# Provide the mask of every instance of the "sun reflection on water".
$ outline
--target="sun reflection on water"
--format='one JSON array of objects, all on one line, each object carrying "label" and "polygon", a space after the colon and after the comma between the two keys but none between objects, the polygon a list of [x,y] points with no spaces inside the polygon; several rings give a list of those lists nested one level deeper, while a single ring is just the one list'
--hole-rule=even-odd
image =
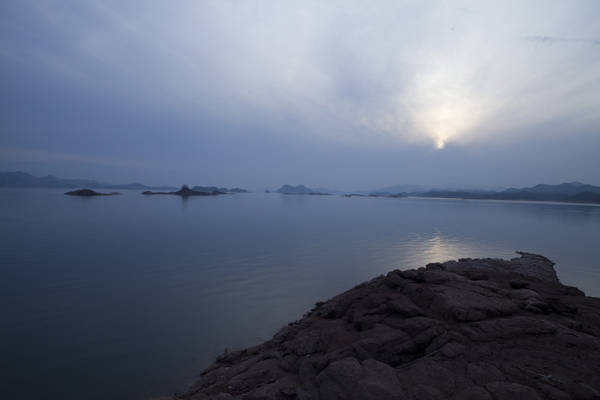
[{"label": "sun reflection on water", "polygon": [[510,258],[515,254],[502,248],[496,248],[486,244],[480,243],[472,239],[451,237],[437,232],[429,236],[415,235],[396,243],[377,249],[378,257],[388,269],[409,269],[422,267],[431,262],[444,262],[450,260],[455,260],[465,257],[493,257]]}]

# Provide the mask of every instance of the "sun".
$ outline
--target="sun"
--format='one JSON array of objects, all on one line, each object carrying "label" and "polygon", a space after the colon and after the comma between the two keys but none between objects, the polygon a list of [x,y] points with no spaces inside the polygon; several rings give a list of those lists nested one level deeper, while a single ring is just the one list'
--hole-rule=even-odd
[{"label": "sun", "polygon": [[436,150],[440,150],[444,149],[448,141],[452,136],[447,134],[446,131],[442,132],[439,130],[437,130],[430,135]]}]

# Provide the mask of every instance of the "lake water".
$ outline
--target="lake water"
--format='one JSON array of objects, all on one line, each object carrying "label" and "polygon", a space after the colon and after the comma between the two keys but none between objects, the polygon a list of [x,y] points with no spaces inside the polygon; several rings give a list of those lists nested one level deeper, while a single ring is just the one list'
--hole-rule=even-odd
[{"label": "lake water", "polygon": [[539,203],[405,198],[346,198],[338,196],[289,196],[273,194],[244,194],[210,197],[142,196],[138,191],[112,197],[81,198],[62,195],[65,190],[43,189],[1,189],[0,200],[0,391],[6,398],[67,399],[142,399],[183,390],[224,348],[234,349],[267,341],[278,328],[299,317],[315,303],[389,270],[423,266],[429,262],[466,257],[513,257],[516,249],[544,254],[556,262],[561,282],[579,287],[589,295],[600,296],[600,206]]}]

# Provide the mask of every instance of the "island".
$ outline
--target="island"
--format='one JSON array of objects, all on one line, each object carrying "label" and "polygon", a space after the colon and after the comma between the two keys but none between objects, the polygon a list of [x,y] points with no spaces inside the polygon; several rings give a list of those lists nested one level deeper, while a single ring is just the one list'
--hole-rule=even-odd
[{"label": "island", "polygon": [[430,264],[419,269],[395,270],[359,285],[324,302],[319,302],[299,320],[286,325],[270,340],[254,347],[224,353],[202,372],[198,380],[187,391],[163,399],[316,399],[460,399],[505,400],[528,399],[600,399],[600,299],[585,296],[579,289],[561,284],[556,274],[553,262],[543,256],[520,252],[518,257],[511,259],[465,259]]},{"label": "island", "polygon": [[248,193],[248,191],[244,189],[236,187],[229,189],[224,187],[206,186],[194,186],[191,190],[210,193],[211,192],[232,193]]},{"label": "island", "polygon": [[118,195],[121,193],[117,192],[104,193],[93,191],[95,190],[87,189],[80,189],[76,190],[64,193],[65,195],[74,196],[81,196],[85,197],[98,196],[109,196]]},{"label": "island", "polygon": [[281,194],[292,195],[330,195],[330,193],[323,192],[312,189],[300,184],[296,186],[292,186],[287,184],[282,185],[276,192]]},{"label": "island", "polygon": [[193,196],[212,196],[226,194],[226,192],[217,190],[207,191],[203,191],[190,189],[187,185],[183,185],[180,190],[171,192],[163,192],[145,191],[141,193],[144,195],[176,195],[184,197]]}]

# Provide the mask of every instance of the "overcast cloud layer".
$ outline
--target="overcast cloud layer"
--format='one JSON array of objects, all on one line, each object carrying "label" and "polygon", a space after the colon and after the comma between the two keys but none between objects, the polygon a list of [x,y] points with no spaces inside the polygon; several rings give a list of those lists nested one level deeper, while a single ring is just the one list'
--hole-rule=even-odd
[{"label": "overcast cloud layer", "polygon": [[292,182],[346,189],[369,188],[401,183],[513,186],[579,180],[600,185],[600,3],[596,1],[417,2],[385,1],[179,1],[175,2],[109,1],[28,1],[0,2],[0,169],[124,182],[138,180],[150,183],[238,185],[258,189]]}]

